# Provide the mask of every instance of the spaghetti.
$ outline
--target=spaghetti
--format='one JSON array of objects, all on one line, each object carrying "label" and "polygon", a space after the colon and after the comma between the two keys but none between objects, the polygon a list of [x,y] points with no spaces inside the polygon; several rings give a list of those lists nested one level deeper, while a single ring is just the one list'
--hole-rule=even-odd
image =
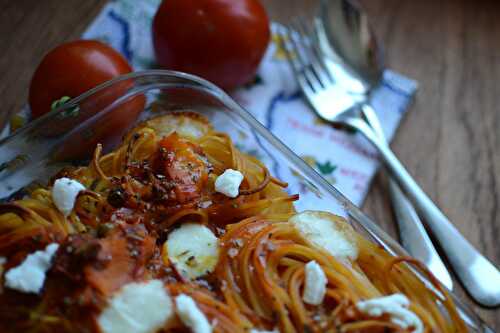
[{"label": "spaghetti", "polygon": [[[160,280],[172,301],[181,294],[190,296],[214,332],[257,332],[261,331],[298,332],[467,332],[448,293],[420,263],[411,258],[394,257],[359,235],[340,218],[327,213],[309,212],[297,214],[292,203],[299,197],[288,194],[282,189],[288,185],[272,177],[260,161],[237,150],[229,136],[214,130],[206,119],[196,113],[170,113],[141,124],[129,134],[115,151],[102,156],[102,148],[98,145],[89,166],[62,170],[53,180],[65,177],[78,181],[86,188],[78,194],[70,214],[66,216],[59,211],[52,198],[52,186],[35,190],[26,198],[0,206],[0,256],[4,257],[3,273],[20,265],[28,255],[53,243],[60,243],[40,294],[26,293],[4,287],[5,273],[0,279],[0,327],[2,332],[113,332],[114,325],[103,327],[99,316],[111,303],[110,299],[130,283]],[[214,182],[227,169],[239,170],[244,176],[237,198],[231,198],[215,191]],[[309,304],[304,295],[311,277],[306,265],[314,260],[325,281],[319,304]],[[189,325],[177,315],[171,315],[152,331],[185,331]],[[328,240],[320,231],[313,237],[311,217],[318,218],[338,233],[338,239]],[[396,294],[408,303],[402,308],[390,308],[382,297]],[[411,271],[410,266],[421,271],[434,285],[434,289],[428,287]],[[202,248],[203,234],[213,234],[216,241]],[[373,301],[375,312],[364,311],[360,304],[367,300]],[[184,242],[188,223],[193,233],[191,242]],[[308,214],[308,222],[301,227],[293,222],[302,218]],[[146,323],[132,331],[151,332]],[[185,273],[196,266],[196,275]],[[345,243],[344,249],[335,249]]]}]

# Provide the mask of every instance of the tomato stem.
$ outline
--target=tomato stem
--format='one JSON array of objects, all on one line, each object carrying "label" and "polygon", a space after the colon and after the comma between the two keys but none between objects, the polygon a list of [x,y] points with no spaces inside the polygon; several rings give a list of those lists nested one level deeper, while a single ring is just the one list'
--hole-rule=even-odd
[{"label": "tomato stem", "polygon": [[[79,113],[79,109],[78,105],[68,109],[61,112],[60,116],[64,118],[77,116]],[[72,99],[68,96],[64,96],[59,99],[54,101],[51,105],[51,110],[57,109]]]},{"label": "tomato stem", "polygon": [[54,101],[51,105],[51,110],[53,110],[61,106],[70,100],[71,100],[71,97],[67,96],[64,96],[59,99]]}]

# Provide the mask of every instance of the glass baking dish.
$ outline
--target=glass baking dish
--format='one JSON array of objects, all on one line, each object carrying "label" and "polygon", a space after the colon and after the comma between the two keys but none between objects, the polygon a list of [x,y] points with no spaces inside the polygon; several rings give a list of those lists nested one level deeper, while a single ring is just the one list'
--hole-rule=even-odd
[{"label": "glass baking dish", "polygon": [[[408,255],[399,245],[329,183],[280,141],[223,91],[205,80],[184,73],[156,70],[128,74],[101,85],[72,100],[56,110],[36,120],[0,142],[0,198],[4,201],[22,196],[26,189],[46,183],[49,178],[66,165],[84,163],[90,156],[97,142],[101,142],[108,151],[114,147],[129,128],[126,121],[116,121],[124,114],[145,108],[138,116],[136,122],[167,112],[185,110],[198,112],[209,118],[216,129],[228,133],[240,150],[258,157],[277,177],[289,183],[288,192],[300,194],[300,200],[295,204],[298,211],[309,209],[329,211],[344,216],[359,233],[379,244],[394,255]],[[461,314],[471,332],[493,332],[470,308],[454,297]]]}]

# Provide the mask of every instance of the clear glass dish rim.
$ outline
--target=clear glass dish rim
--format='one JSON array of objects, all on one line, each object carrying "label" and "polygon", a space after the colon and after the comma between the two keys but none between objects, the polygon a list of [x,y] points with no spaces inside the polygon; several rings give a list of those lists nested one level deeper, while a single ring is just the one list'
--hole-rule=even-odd
[{"label": "clear glass dish rim", "polygon": [[[76,105],[87,98],[120,82],[132,79],[137,79],[149,77],[164,77],[190,81],[190,84],[171,83],[168,88],[188,88],[201,90],[216,98],[219,102],[238,115],[246,124],[269,142],[273,147],[282,152],[286,159],[306,175],[312,179],[315,184],[335,198],[345,209],[349,216],[353,219],[388,252],[392,255],[409,255],[395,240],[384,231],[369,217],[364,213],[338,190],[297,155],[286,145],[266,128],[248,111],[240,105],[224,91],[212,83],[197,76],[182,72],[167,70],[147,70],[133,72],[120,76],[99,85],[72,99],[63,105],[32,121],[14,133],[5,138],[0,140],[0,146],[33,129],[48,120],[55,120],[55,115]],[[449,291],[463,316],[468,316],[472,314],[475,318],[468,318],[476,321],[475,324],[486,331],[494,332],[481,318],[452,291]],[[114,103],[106,108],[113,108]],[[418,274],[419,279],[424,279]]]}]

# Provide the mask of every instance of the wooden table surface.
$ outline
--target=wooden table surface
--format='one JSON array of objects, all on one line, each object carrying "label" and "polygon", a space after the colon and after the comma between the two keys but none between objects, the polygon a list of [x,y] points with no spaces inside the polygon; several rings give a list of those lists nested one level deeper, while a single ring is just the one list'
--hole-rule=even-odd
[{"label": "wooden table surface", "polygon": [[[387,64],[392,68],[419,81],[420,87],[415,102],[402,124],[392,145],[393,149],[424,189],[444,211],[466,237],[499,267],[500,261],[500,151],[500,26],[498,19],[500,1],[442,0],[423,0],[417,1],[385,0],[361,1],[369,14],[373,25],[385,49]],[[0,84],[1,112],[13,113],[27,101],[27,90],[32,73],[43,55],[58,43],[78,37],[104,4],[104,0],[43,0],[0,0]],[[386,180],[378,175],[364,205],[364,211],[376,219],[391,235],[397,235],[389,200]],[[276,20],[289,17],[288,11],[310,6],[310,0],[264,0],[271,17]],[[476,308],[483,319],[500,331],[500,310]],[[456,289],[465,301],[471,303],[457,282]]]}]

